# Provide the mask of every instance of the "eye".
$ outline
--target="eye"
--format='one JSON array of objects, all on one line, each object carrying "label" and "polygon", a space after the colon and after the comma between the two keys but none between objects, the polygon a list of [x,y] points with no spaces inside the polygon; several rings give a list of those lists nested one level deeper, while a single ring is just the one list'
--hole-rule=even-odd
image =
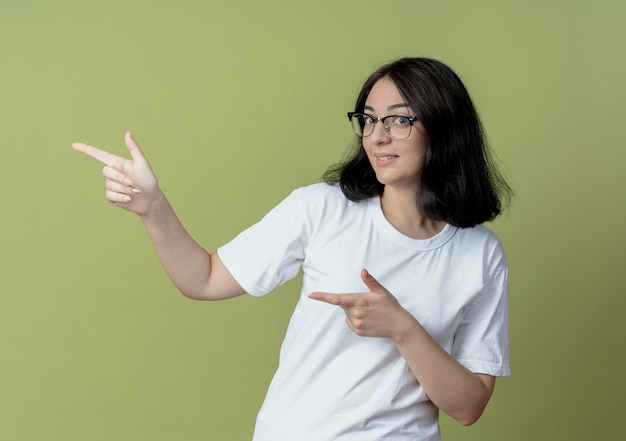
[{"label": "eye", "polygon": [[409,117],[405,116],[394,116],[392,119],[392,124],[395,126],[401,127],[405,127],[409,125],[410,123]]},{"label": "eye", "polygon": [[371,125],[376,123],[376,120],[372,117],[369,115],[364,114],[363,116],[362,114],[362,118],[365,125]]}]

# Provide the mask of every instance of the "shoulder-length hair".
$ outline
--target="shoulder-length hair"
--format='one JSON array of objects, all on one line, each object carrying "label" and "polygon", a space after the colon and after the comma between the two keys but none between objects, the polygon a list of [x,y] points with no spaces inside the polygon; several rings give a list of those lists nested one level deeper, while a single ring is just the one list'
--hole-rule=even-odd
[{"label": "shoulder-length hair", "polygon": [[[382,78],[390,78],[426,130],[430,142],[425,158],[418,190],[418,204],[424,215],[433,220],[444,221],[458,227],[471,227],[493,219],[501,213],[503,202],[508,203],[512,195],[512,190],[493,163],[480,120],[468,92],[459,77],[446,65],[436,60],[425,58],[403,58],[381,67],[368,78],[357,97],[354,111],[362,114],[368,96],[375,83]],[[363,148],[362,139],[356,138],[352,151],[345,160],[329,168],[323,176],[323,180],[330,183],[339,183],[344,195],[354,202],[383,194],[384,185],[379,182]]]}]

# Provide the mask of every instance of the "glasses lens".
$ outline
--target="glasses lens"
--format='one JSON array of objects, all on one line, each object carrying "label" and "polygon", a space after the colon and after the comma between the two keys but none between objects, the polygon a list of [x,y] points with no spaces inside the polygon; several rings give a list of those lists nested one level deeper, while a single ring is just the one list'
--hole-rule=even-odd
[{"label": "glasses lens", "polygon": [[363,130],[364,124],[363,115],[361,114],[354,114],[351,118],[351,123],[354,133],[360,137],[363,137]]},{"label": "glasses lens", "polygon": [[384,119],[383,123],[390,137],[391,137],[397,140],[402,140],[407,138],[410,134],[412,125],[410,120],[405,116],[389,116]]}]

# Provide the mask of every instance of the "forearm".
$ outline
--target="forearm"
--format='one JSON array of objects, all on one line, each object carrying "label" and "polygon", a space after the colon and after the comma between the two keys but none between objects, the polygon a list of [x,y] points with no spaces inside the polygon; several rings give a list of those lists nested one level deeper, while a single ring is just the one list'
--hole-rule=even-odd
[{"label": "forearm", "polygon": [[198,244],[188,233],[182,225],[164,194],[160,192],[156,195],[150,210],[140,216],[159,259],[168,276],[177,288],[186,296],[197,299],[206,298],[211,270],[211,259],[209,253]]},{"label": "forearm", "polygon": [[433,403],[446,413],[466,426],[472,424],[480,417],[492,394],[494,379],[488,376],[476,374],[468,370],[443,349],[428,333],[414,317],[407,313],[400,328],[401,332],[393,339],[399,351]]},{"label": "forearm", "polygon": [[106,199],[114,205],[139,215],[155,248],[157,255],[170,279],[183,294],[191,298],[210,300],[219,300],[243,294],[244,290],[232,276],[220,259],[217,253],[209,254],[191,237],[183,227],[166,198],[159,188],[157,179],[141,150],[128,131],[124,139],[132,157],[132,161],[89,145],[81,143],[73,143],[74,149],[107,165],[102,171],[106,178]]}]

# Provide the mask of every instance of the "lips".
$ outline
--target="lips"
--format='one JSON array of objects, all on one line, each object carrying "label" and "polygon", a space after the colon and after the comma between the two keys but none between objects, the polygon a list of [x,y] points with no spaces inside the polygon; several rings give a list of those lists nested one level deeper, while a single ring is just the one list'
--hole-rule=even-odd
[{"label": "lips", "polygon": [[376,164],[380,166],[384,166],[390,164],[395,161],[398,157],[398,155],[395,155],[387,153],[383,153],[375,155],[376,163]]}]

